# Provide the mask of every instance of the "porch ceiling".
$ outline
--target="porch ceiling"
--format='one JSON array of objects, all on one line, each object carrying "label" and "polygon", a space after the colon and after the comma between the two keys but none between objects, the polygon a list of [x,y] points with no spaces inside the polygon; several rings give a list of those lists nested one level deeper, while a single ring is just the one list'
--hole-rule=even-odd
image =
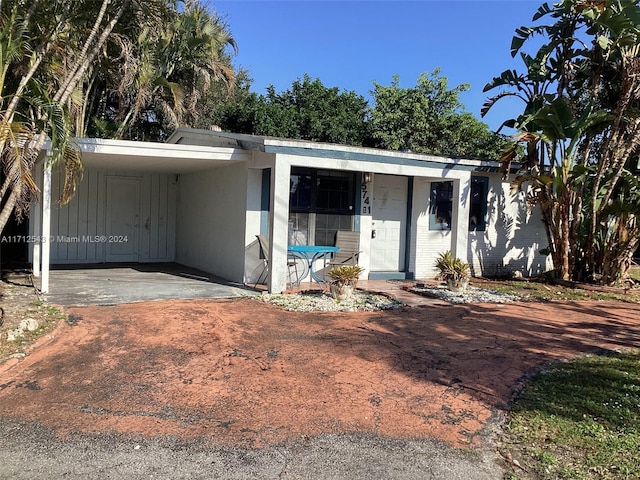
[{"label": "porch ceiling", "polygon": [[208,170],[222,165],[237,162],[246,161],[251,158],[251,153],[238,148],[224,147],[213,147],[146,142],[92,139],[77,139],[77,144],[81,151],[84,165],[89,167],[170,173],[184,173]]}]

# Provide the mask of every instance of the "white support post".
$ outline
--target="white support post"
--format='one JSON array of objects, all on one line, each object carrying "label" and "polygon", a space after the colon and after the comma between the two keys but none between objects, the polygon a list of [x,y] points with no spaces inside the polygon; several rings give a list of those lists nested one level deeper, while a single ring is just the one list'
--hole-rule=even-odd
[{"label": "white support post", "polygon": [[453,191],[452,231],[452,242],[451,249],[454,256],[459,258],[464,261],[468,261],[468,245],[469,237],[468,233],[469,225],[468,223],[470,207],[470,173],[459,180],[454,180]]},{"label": "white support post", "polygon": [[51,204],[51,178],[52,174],[50,162],[46,158],[44,167],[42,201],[42,268],[41,289],[42,293],[48,293],[49,289],[49,278],[51,233],[50,226]]},{"label": "white support post", "polygon": [[289,212],[290,176],[291,169],[288,160],[276,157],[275,164],[271,171],[271,193],[270,232],[269,245],[270,251],[268,289],[269,293],[281,293],[286,289],[287,273],[288,224]]},{"label": "white support post", "polygon": [[[41,269],[41,252],[42,230],[42,203],[34,209],[33,221],[30,224],[32,239],[33,239],[32,248],[32,272],[35,277],[39,277]],[[36,165],[36,178],[39,179],[43,178],[43,167],[41,163]]]}]

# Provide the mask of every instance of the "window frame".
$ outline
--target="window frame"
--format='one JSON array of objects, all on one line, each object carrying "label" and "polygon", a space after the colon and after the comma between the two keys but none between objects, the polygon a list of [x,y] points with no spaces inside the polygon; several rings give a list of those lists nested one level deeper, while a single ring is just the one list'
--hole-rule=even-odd
[{"label": "window frame", "polygon": [[[470,193],[469,224],[469,231],[486,231],[487,223],[488,198],[489,192],[489,177],[483,176],[472,176],[470,182]],[[480,210],[479,215],[481,220],[474,224],[471,223],[473,212],[473,207],[474,203],[480,203]],[[481,202],[474,202],[474,185],[479,185]]]},{"label": "window frame", "polygon": [[[357,213],[357,195],[359,191],[356,186],[358,179],[356,172],[324,169],[315,169],[304,167],[291,167],[290,176],[310,176],[311,189],[309,206],[300,207],[292,202],[292,194],[290,186],[289,209],[289,225],[298,223],[296,216],[307,214],[306,224],[306,241],[308,245],[316,245],[316,238],[320,231],[324,231],[322,237],[327,238],[328,233],[331,229],[318,225],[318,216],[324,218],[328,216],[344,217],[349,216],[349,228],[353,230],[355,223],[355,217]],[[348,180],[347,205],[343,205],[341,200],[341,208],[318,207],[318,192],[322,193],[320,186],[321,178],[342,177]],[[337,218],[330,222],[338,225],[337,229],[345,229],[345,220]],[[297,237],[290,232],[290,242]]]},{"label": "window frame", "polygon": [[[429,217],[429,229],[437,231],[451,231],[451,227],[453,212],[453,196],[454,188],[453,181],[447,180],[445,181],[432,181],[430,184],[430,194]],[[438,214],[438,206],[442,204],[442,201],[438,201],[437,197],[438,193],[437,190],[439,185],[450,184],[450,199],[445,202],[450,202],[450,210],[449,223],[441,222],[437,222]]]}]

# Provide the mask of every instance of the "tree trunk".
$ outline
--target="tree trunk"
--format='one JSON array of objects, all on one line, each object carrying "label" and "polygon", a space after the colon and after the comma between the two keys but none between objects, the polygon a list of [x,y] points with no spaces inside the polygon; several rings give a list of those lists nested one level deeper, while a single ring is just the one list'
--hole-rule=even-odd
[{"label": "tree trunk", "polygon": [[3,231],[6,224],[13,213],[16,203],[18,197],[21,192],[21,186],[16,185],[10,192],[6,202],[2,208],[0,212],[0,232]]}]

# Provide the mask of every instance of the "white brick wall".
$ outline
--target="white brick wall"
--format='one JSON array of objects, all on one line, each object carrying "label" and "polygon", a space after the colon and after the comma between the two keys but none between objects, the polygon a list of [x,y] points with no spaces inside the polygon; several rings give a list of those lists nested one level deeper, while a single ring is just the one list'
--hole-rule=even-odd
[{"label": "white brick wall", "polygon": [[[466,260],[471,263],[472,273],[477,276],[508,275],[518,271],[525,276],[537,275],[551,268],[550,258],[540,254],[539,250],[548,246],[537,206],[527,208],[522,195],[511,196],[509,182],[504,182],[499,174],[476,174],[489,178],[487,214],[487,225],[485,231],[470,231]],[[433,231],[429,229],[429,200],[431,179],[416,178],[414,188],[411,243],[416,246],[411,253],[411,268],[416,278],[431,278],[438,274],[433,264],[440,253],[452,249],[452,231]]]}]

